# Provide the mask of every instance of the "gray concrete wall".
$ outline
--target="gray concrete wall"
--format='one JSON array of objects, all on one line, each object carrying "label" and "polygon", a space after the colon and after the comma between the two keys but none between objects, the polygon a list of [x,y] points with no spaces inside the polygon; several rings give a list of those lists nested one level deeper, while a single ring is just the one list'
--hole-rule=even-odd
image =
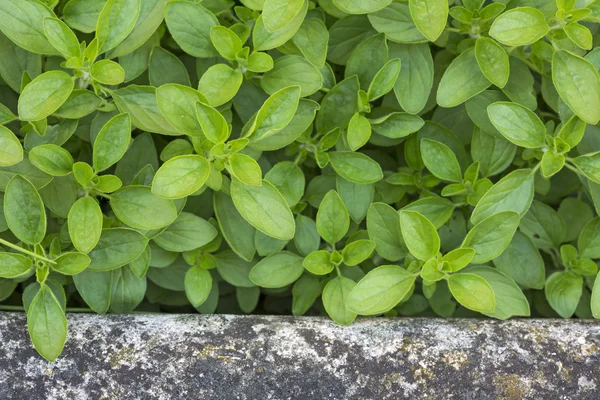
[{"label": "gray concrete wall", "polygon": [[20,313],[0,313],[0,399],[291,399],[600,399],[600,323],[592,321],[518,320],[503,322],[489,320],[393,319],[360,319],[350,327],[341,327],[327,319],[257,316],[148,315],[111,315],[69,314],[69,338],[63,355],[55,363],[48,363],[36,354],[27,337],[25,316]]}]

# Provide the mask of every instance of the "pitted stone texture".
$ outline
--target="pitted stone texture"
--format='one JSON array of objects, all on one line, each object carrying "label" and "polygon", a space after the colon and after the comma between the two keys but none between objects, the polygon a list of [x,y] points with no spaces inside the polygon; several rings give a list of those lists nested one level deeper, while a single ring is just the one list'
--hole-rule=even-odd
[{"label": "pitted stone texture", "polygon": [[600,324],[592,321],[516,320],[501,322],[488,320],[394,319],[360,319],[349,327],[341,327],[327,319],[257,316],[145,315],[116,315],[104,316],[85,314],[69,315],[69,338],[63,354],[55,363],[48,363],[38,356],[28,341],[25,316],[19,313],[0,313],[0,400],[77,399],[240,399],[244,400],[281,399],[546,399],[600,399]]}]

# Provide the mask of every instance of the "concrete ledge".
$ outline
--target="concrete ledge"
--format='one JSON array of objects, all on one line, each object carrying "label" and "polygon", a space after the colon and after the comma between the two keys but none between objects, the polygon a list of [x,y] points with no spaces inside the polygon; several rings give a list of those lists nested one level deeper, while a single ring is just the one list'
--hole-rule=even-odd
[{"label": "concrete ledge", "polygon": [[69,337],[63,356],[54,363],[45,362],[36,354],[27,337],[25,316],[20,313],[0,313],[0,399],[246,399],[463,399],[600,399],[600,323],[592,321],[516,320],[501,322],[488,320],[394,319],[360,319],[350,327],[341,327],[326,319],[259,316],[146,315],[111,315],[69,314]]}]

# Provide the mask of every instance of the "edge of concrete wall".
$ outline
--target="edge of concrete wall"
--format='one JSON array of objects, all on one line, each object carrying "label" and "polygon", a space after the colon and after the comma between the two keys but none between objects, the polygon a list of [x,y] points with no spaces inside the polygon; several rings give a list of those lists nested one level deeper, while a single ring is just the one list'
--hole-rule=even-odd
[{"label": "edge of concrete wall", "polygon": [[52,364],[38,356],[28,340],[24,313],[0,313],[0,399],[300,399],[541,399],[600,399],[600,322],[583,320],[516,320],[504,321],[465,319],[381,318],[360,319],[348,327],[342,327],[325,318],[265,316],[197,315],[117,315],[69,314],[69,336],[63,355]]}]

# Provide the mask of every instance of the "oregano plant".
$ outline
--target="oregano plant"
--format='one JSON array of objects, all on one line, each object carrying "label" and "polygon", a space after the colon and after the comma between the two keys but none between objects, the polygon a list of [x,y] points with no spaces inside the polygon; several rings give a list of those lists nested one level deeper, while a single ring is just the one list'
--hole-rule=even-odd
[{"label": "oregano plant", "polygon": [[600,318],[600,127],[600,52],[594,46],[600,33],[600,0],[443,0],[0,0],[0,310],[25,311],[32,344],[50,362],[60,356],[68,336],[66,312],[126,313],[133,312],[261,313],[327,316],[345,326],[360,316],[485,316],[503,320],[515,316]]}]

